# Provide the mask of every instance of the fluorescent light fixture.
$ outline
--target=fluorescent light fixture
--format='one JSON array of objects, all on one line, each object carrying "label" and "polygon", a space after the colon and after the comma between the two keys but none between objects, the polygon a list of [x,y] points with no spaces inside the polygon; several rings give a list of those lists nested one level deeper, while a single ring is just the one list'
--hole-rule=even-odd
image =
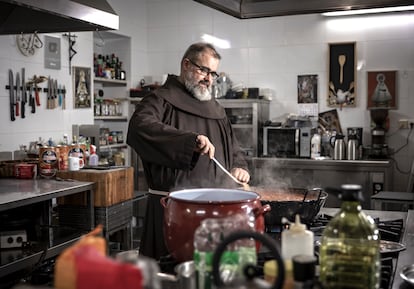
[{"label": "fluorescent light fixture", "polygon": [[377,8],[367,9],[349,10],[343,11],[339,11],[327,12],[321,14],[324,16],[344,16],[353,15],[370,14],[379,13],[394,12],[398,12],[414,10],[414,5],[410,5],[412,6],[407,6],[389,7]]},{"label": "fluorescent light fixture", "polygon": [[230,42],[227,40],[221,39],[211,35],[207,34],[203,34],[201,37],[203,41],[210,43],[216,47],[219,48],[223,49],[227,49],[231,48]]}]

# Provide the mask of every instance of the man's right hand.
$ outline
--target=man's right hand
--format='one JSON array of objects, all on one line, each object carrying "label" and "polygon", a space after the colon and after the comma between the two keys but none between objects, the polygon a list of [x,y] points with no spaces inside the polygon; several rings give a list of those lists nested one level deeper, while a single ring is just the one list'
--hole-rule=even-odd
[{"label": "man's right hand", "polygon": [[207,136],[202,135],[198,135],[196,139],[196,151],[203,155],[208,155],[211,160],[214,156],[215,152],[215,148],[213,144],[210,141]]}]

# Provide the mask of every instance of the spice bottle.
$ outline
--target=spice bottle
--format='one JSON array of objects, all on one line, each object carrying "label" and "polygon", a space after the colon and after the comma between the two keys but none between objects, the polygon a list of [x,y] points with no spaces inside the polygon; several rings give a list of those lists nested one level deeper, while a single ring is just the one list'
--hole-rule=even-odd
[{"label": "spice bottle", "polygon": [[331,194],[337,192],[342,200],[341,209],[331,220],[325,228],[321,238],[320,257],[320,280],[325,289],[336,288],[359,288],[370,289],[379,288],[380,266],[380,252],[379,248],[380,242],[379,232],[373,220],[362,211],[360,203],[362,196],[360,185],[347,184],[341,186],[341,190],[332,190]]}]

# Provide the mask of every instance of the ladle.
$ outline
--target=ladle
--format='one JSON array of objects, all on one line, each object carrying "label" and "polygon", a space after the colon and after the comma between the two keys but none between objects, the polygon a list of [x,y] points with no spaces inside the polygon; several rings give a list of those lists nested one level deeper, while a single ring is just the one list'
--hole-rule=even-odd
[{"label": "ladle", "polygon": [[237,183],[243,186],[245,190],[249,190],[249,188],[250,188],[248,184],[240,181],[231,174],[218,160],[214,157],[212,159],[219,168],[224,172],[232,179]]}]

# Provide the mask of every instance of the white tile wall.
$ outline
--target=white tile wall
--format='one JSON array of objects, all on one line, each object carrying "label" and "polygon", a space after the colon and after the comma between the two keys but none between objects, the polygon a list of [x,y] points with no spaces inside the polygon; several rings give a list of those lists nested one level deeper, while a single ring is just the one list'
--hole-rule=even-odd
[{"label": "white tile wall", "polygon": [[[219,50],[223,58],[219,70],[228,73],[233,82],[252,87],[268,88],[272,91],[271,117],[297,112],[296,81],[299,74],[315,74],[319,75],[318,90],[319,111],[332,110],[326,105],[327,91],[328,44],[338,42],[356,42],[358,67],[357,78],[357,107],[338,109],[342,127],[359,126],[364,128],[364,144],[370,144],[370,116],[366,108],[366,71],[385,70],[398,70],[398,109],[390,111],[389,145],[396,149],[405,143],[408,130],[397,131],[397,120],[401,118],[414,118],[414,13],[329,19],[316,14],[241,20],[214,10],[191,0],[130,0],[120,1],[110,0],[111,4],[120,16],[120,33],[132,37],[130,86],[136,86],[144,75],[150,75],[159,80],[164,73],[179,73],[179,62],[185,49],[192,43],[200,40],[202,34],[207,33],[230,41],[232,48]],[[70,129],[72,123],[92,122],[91,110],[69,110],[62,113],[49,112],[32,116],[28,122],[17,121],[13,123],[9,120],[7,92],[2,85],[0,89],[0,106],[2,110],[0,125],[0,150],[14,150],[16,144],[25,143],[38,137],[58,137]],[[27,74],[57,74],[43,69],[43,58],[42,54],[29,58],[23,57],[17,52],[12,36],[1,36],[0,49],[8,53],[0,55],[0,83],[7,84],[7,68],[19,69],[26,65]],[[92,41],[90,34],[84,33],[77,41],[78,54],[74,58],[74,65],[91,65]],[[394,156],[401,171],[407,171],[414,155],[413,140],[411,136],[407,147]],[[67,72],[67,52],[64,39],[62,39],[62,70],[56,73],[70,84],[71,80]],[[395,189],[404,189],[406,185],[406,176],[395,170]]]}]

